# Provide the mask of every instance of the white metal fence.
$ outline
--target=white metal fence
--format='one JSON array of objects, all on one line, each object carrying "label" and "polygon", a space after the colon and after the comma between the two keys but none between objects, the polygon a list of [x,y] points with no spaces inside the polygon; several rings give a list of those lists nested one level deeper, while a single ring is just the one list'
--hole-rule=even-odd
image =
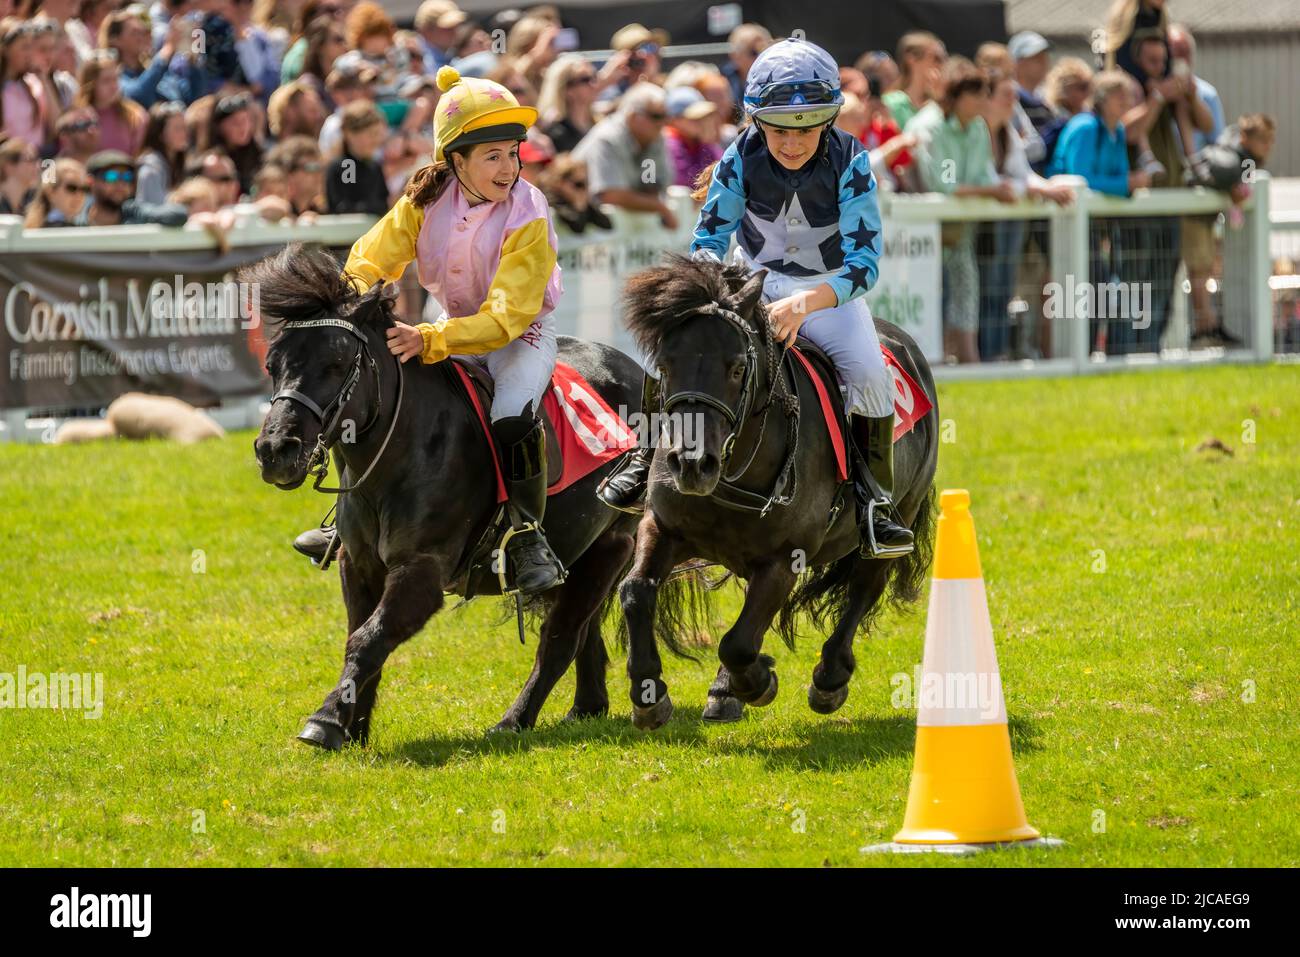
[{"label": "white metal fence", "polygon": [[[935,195],[883,195],[884,245],[879,283],[870,298],[875,313],[899,324],[917,338],[936,365],[936,379],[1091,373],[1122,368],[1198,362],[1267,360],[1277,352],[1300,350],[1288,337],[1288,307],[1294,312],[1297,289],[1284,277],[1272,277],[1268,176],[1260,173],[1239,228],[1215,228],[1221,260],[1212,278],[1215,304],[1225,328],[1243,343],[1237,348],[1190,349],[1187,282],[1178,268],[1176,249],[1156,264],[1170,275],[1170,303],[1161,338],[1144,350],[1111,356],[1097,350],[1097,320],[1070,295],[1095,279],[1099,225],[1112,224],[1141,238],[1143,225],[1167,218],[1199,217],[1207,222],[1229,210],[1224,195],[1195,188],[1144,192],[1131,199],[1115,199],[1080,189],[1078,202],[1066,207],[1028,201],[1008,205],[982,199],[958,199]],[[1042,318],[1021,309],[1021,322],[1043,322],[1043,358],[956,365],[942,365],[942,227],[943,223],[1045,223],[1037,232],[1047,237],[1043,260],[1030,279],[1031,293],[1042,278],[1062,293],[1065,312]],[[678,228],[668,231],[655,216],[612,211],[615,229],[560,237],[560,258],[566,288],[556,315],[559,332],[602,341],[632,352],[632,343],[617,318],[624,277],[659,260],[664,251],[688,249],[696,209],[685,190],[673,189],[671,199],[678,212]],[[16,219],[0,218],[0,252],[139,251],[213,248],[214,239],[203,230],[142,226],[23,231]],[[367,217],[324,217],[310,226],[257,225],[232,231],[228,239],[232,247],[255,247],[299,241],[346,247],[369,226]],[[26,409],[5,412],[0,438],[35,440],[51,434],[49,422],[30,420]],[[252,426],[260,422],[260,400],[217,411],[217,418],[228,427]],[[1300,221],[1277,223],[1291,241],[1300,239]],[[1021,247],[1000,253],[1020,269]],[[1132,256],[1155,255],[1138,244],[1126,250]],[[1300,312],[1295,312],[1296,336],[1300,340]],[[404,284],[414,287],[411,269]]]}]

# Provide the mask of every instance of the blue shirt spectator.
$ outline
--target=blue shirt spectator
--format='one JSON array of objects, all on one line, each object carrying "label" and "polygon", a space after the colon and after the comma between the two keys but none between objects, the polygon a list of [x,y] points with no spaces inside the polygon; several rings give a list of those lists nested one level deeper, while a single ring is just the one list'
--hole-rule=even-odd
[{"label": "blue shirt spectator", "polygon": [[1078,114],[1069,120],[1057,141],[1049,169],[1049,175],[1067,174],[1080,176],[1087,180],[1089,187],[1095,191],[1122,197],[1129,196],[1128,179],[1129,169],[1125,131],[1122,123],[1116,123],[1113,129],[1109,129],[1096,112]]}]

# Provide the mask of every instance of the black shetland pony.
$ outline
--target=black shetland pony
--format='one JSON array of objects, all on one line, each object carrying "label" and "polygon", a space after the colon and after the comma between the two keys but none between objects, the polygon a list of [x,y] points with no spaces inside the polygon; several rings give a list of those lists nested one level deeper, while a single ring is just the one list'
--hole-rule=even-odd
[{"label": "black shetland pony", "polygon": [[[633,568],[619,589],[628,632],[633,723],[644,730],[659,727],[669,719],[672,709],[655,638],[677,651],[676,636],[695,629],[699,594],[681,589],[681,577],[668,581],[673,567],[689,558],[720,564],[747,583],[742,613],[718,645],[721,664],[704,713],[705,720],[738,720],[745,704],[766,705],[775,699],[778,685],[772,657],[760,653],[764,635],[776,618],[782,639],[792,644],[797,616],[806,612],[820,630],[833,623],[807,693],[812,710],[829,715],[844,703],[855,664],[851,643],[857,631],[870,625],[886,593],[899,605],[916,601],[930,562],[933,540],[933,481],[937,459],[937,405],[899,441],[895,450],[895,502],[900,520],[914,531],[916,547],[912,554],[892,560],[860,558],[853,493],[838,482],[832,446],[812,384],[801,374],[787,377],[792,361],[772,337],[760,298],[765,274],[678,257],[632,276],[624,293],[624,320],[641,348],[660,370],[661,415],[667,416],[669,436],[658,443],[651,470],[647,509],[639,526]],[[932,400],[936,394],[927,363],[913,339],[892,324],[876,320],[879,337]]]},{"label": "black shetland pony", "polygon": [[[497,508],[490,447],[448,361],[425,367],[416,361],[400,366],[387,350],[386,331],[394,324],[391,286],[359,294],[341,279],[339,263],[326,251],[294,246],[241,272],[240,280],[257,283],[269,344],[267,364],[276,392],[294,395],[274,402],[254,445],[263,480],[285,490],[298,488],[308,475],[319,438],[333,449],[343,484],[360,486],[338,498],[337,523],[343,545],[338,565],[349,627],[342,676],[299,736],[304,742],[332,750],[367,740],[383,665],[397,646],[417,633],[443,605],[445,591],[464,595],[466,557],[483,535]],[[549,499],[544,525],[548,540],[569,571],[567,582],[540,597],[544,618],[532,674],[497,729],[530,728],[553,685],[576,659],[578,682],[570,718],[603,715],[609,709],[604,677],[608,660],[600,632],[603,609],[633,552],[636,519],[600,504],[594,490],[611,463]],[[613,349],[561,336],[558,356],[579,371],[613,408],[639,409],[642,372],[633,360]],[[356,438],[348,442],[341,432],[350,422]]]}]

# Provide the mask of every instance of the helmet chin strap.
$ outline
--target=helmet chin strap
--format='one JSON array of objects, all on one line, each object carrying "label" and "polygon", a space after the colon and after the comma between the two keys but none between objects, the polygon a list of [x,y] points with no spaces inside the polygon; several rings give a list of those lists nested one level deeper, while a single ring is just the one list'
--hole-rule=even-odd
[{"label": "helmet chin strap", "polygon": [[[465,182],[460,176],[455,161],[455,157],[458,153],[452,153],[450,164],[453,175],[464,190],[481,202],[493,202],[489,198],[480,194]],[[522,174],[522,163],[512,183],[509,191],[513,191],[514,186],[517,184]]]},{"label": "helmet chin strap", "polygon": [[482,195],[475,190],[464,181],[461,177],[455,161],[456,154],[452,154],[451,167],[454,176],[463,190],[481,202],[490,202],[489,198]]}]

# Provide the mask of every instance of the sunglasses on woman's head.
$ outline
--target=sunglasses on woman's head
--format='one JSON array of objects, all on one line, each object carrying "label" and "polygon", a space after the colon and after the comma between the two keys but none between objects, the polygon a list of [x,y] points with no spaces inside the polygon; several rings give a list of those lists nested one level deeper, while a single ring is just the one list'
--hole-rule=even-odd
[{"label": "sunglasses on woman's head", "polygon": [[232,115],[249,106],[252,100],[251,96],[246,91],[223,97],[218,100],[216,112],[223,118]]}]

